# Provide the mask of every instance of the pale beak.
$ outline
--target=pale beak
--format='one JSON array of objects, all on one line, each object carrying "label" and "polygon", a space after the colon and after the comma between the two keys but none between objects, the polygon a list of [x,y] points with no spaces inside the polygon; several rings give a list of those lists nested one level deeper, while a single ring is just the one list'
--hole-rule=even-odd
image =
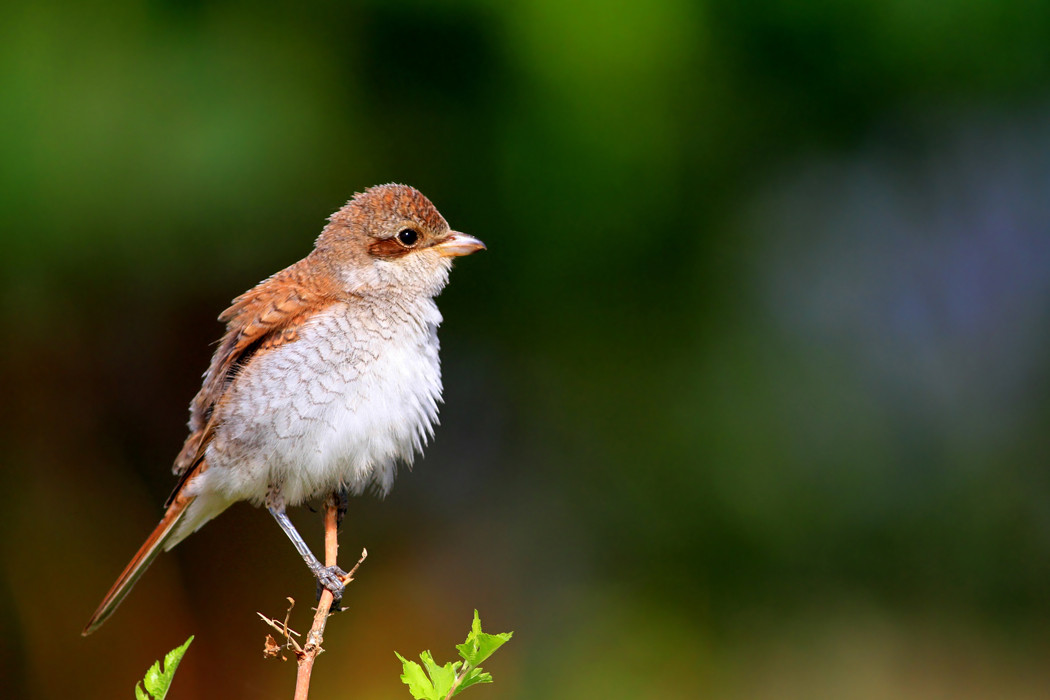
[{"label": "pale beak", "polygon": [[476,238],[460,232],[452,231],[449,235],[433,246],[441,255],[447,257],[468,255],[479,250],[483,250],[487,248],[482,241]]}]

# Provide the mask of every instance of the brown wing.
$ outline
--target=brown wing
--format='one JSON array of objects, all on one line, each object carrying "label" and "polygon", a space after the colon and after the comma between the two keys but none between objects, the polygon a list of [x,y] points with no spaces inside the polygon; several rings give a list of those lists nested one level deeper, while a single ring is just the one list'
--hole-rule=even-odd
[{"label": "brown wing", "polygon": [[339,299],[338,290],[325,275],[320,274],[316,266],[307,264],[308,258],[274,275],[234,300],[231,306],[219,316],[219,320],[227,323],[227,327],[204,378],[203,386],[191,403],[190,434],[174,464],[173,471],[182,477],[169,502],[202,462],[205,451],[214,434],[216,426],[213,416],[215,407],[219,404],[236,375],[256,354],[296,340],[300,326],[317,311]]}]

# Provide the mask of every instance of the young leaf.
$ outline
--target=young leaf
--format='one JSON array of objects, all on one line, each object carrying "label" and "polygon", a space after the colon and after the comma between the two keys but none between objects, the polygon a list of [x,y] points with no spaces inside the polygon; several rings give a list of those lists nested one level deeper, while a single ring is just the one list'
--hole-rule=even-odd
[{"label": "young leaf", "polygon": [[493,682],[491,674],[484,672],[479,668],[472,668],[455,691],[454,696],[457,695],[466,688],[479,683],[489,683]]},{"label": "young leaf", "polygon": [[472,666],[478,666],[501,646],[512,638],[513,632],[491,635],[482,632],[478,611],[475,611],[472,628],[464,644],[456,645],[461,657]]},{"label": "young leaf", "polygon": [[442,666],[436,665],[429,650],[421,654],[422,666],[406,659],[396,652],[397,658],[402,662],[404,671],[401,679],[409,688],[414,700],[445,700],[455,684],[456,688],[452,695],[457,695],[466,688],[476,684],[493,682],[491,674],[483,672],[478,665],[512,637],[513,632],[494,635],[487,634],[482,631],[478,611],[475,610],[472,628],[465,643],[456,647],[464,661],[454,663],[450,662]]},{"label": "young leaf", "polygon": [[[194,637],[192,635],[185,643],[166,654],[164,658],[164,667],[162,671],[158,660],[147,672],[143,680],[135,685],[136,700],[164,700],[169,689],[178,666]],[[145,688],[145,693],[140,685],[140,682]]]},{"label": "young leaf", "polygon": [[396,652],[398,659],[402,662],[404,672],[401,679],[409,688],[414,700],[445,700],[454,680],[460,664],[447,663],[444,667],[438,666],[434,661],[430,652],[425,650],[420,656],[426,670],[417,663],[406,659]]},{"label": "young leaf", "polygon": [[432,682],[427,677],[422,668],[418,663],[406,659],[398,653],[394,652],[403,665],[403,673],[401,677],[402,682],[408,685],[413,698],[417,700],[443,700],[443,698],[438,698]]},{"label": "young leaf", "polygon": [[433,684],[435,691],[438,695],[439,700],[444,700],[453,684],[459,667],[458,663],[454,665],[451,661],[442,666],[438,666],[434,661],[429,651],[426,651],[421,654],[421,658]]}]

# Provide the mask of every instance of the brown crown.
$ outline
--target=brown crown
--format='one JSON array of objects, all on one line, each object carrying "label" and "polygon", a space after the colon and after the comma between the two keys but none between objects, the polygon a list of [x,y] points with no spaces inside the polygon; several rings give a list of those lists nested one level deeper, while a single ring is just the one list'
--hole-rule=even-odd
[{"label": "brown crown", "polygon": [[348,203],[328,218],[332,225],[353,228],[361,228],[370,235],[374,235],[385,228],[384,224],[406,220],[417,221],[432,232],[440,232],[447,229],[448,224],[427,197],[413,187],[399,184],[387,184],[373,187],[355,195]]}]

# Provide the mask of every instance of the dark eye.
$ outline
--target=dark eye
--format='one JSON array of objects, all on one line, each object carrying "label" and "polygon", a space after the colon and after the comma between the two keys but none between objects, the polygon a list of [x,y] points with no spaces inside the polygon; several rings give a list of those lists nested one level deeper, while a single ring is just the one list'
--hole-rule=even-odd
[{"label": "dark eye", "polygon": [[418,234],[415,230],[409,229],[404,229],[398,233],[398,240],[404,245],[409,247],[414,245],[418,239]]}]

